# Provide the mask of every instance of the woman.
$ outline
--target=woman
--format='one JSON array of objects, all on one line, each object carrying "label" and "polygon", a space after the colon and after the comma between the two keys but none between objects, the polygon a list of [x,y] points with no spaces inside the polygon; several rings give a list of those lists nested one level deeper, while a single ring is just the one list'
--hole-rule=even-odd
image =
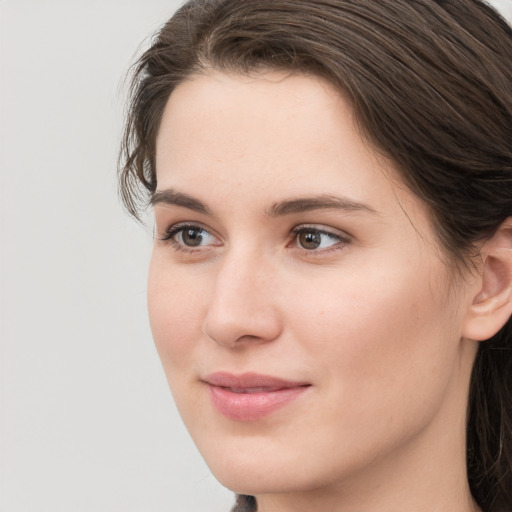
[{"label": "woman", "polygon": [[186,3],[163,28],[138,63],[121,159],[121,194],[131,214],[148,198],[155,210],[155,242],[149,277],[149,312],[155,342],[180,413],[202,455],[219,481],[239,495],[234,510],[283,511],[512,511],[512,374],[511,370],[512,254],[512,30],[488,5],[476,0],[197,0]]}]

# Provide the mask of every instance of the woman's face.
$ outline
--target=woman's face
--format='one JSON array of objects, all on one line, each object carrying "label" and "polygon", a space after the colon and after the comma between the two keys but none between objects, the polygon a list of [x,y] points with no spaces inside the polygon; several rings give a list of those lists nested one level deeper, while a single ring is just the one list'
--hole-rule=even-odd
[{"label": "woman's face", "polygon": [[463,443],[466,393],[474,348],[469,349],[460,341],[465,309],[472,300],[463,284],[455,280],[445,265],[424,205],[402,185],[392,165],[362,140],[355,126],[351,108],[335,90],[320,79],[274,72],[248,77],[211,72],[182,83],[172,94],[164,112],[157,143],[157,191],[153,199],[156,222],[156,234],[149,278],[149,312],[155,342],[180,413],[194,440],[215,475],[226,486],[238,492],[254,494],[318,489],[402,467],[414,468],[415,461],[428,468],[430,457],[445,456],[446,446]]}]

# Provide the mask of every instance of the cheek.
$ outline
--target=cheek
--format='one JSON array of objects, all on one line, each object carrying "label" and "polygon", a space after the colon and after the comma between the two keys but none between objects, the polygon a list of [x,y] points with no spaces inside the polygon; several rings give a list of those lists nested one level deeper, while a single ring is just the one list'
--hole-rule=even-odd
[{"label": "cheek", "polygon": [[[384,274],[376,270],[357,274],[357,279],[346,272],[345,277],[318,287],[315,299],[304,303],[295,302],[294,317],[290,322],[296,339],[301,343],[310,361],[314,361],[323,376],[325,386],[332,390],[331,399],[338,392],[338,400],[350,402],[352,410],[364,416],[369,412],[397,410],[396,403],[403,403],[405,408],[421,399],[434,402],[440,398],[449,378],[452,364],[456,356],[458,335],[453,326],[456,322],[456,309],[448,298],[447,292],[440,283],[431,283],[429,277],[434,274],[412,267],[410,272],[388,272]],[[295,290],[295,297],[302,295]]]},{"label": "cheek", "polygon": [[169,380],[172,377],[174,370],[184,369],[192,356],[194,345],[193,341],[198,339],[201,335],[202,318],[204,318],[204,290],[184,277],[181,272],[172,269],[158,256],[153,256],[150,267],[148,282],[148,311],[153,338],[159,355]]}]

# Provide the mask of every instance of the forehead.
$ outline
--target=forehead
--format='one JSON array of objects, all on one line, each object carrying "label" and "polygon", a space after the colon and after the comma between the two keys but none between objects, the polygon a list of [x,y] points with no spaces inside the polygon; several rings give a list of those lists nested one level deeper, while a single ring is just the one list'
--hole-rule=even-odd
[{"label": "forehead", "polygon": [[[194,139],[201,146],[212,141],[216,132],[211,129],[220,129],[223,135],[230,135],[223,145],[235,138],[241,150],[248,147],[251,140],[256,144],[265,141],[269,147],[263,157],[277,144],[285,147],[287,142],[297,141],[301,137],[308,137],[311,143],[320,142],[325,143],[325,139],[312,140],[308,127],[320,120],[325,127],[343,109],[343,116],[351,117],[351,110],[334,88],[319,78],[274,71],[251,75],[230,75],[212,70],[204,74],[196,75],[177,86],[171,95],[165,109],[156,147],[161,152],[166,144],[177,137],[184,140]],[[335,114],[326,118],[327,113]]]},{"label": "forehead", "polygon": [[264,208],[274,202],[296,196],[328,194],[336,193],[371,206],[374,210],[403,215],[405,209],[411,218],[424,213],[422,206],[402,183],[392,163],[377,153],[361,136],[357,129],[351,106],[334,87],[321,78],[273,71],[250,76],[227,74],[211,70],[205,74],[197,75],[179,85],[172,94],[166,106],[157,140],[157,190],[172,188],[197,196],[204,202],[216,201],[231,208],[238,206]]},{"label": "forehead", "polygon": [[316,176],[328,158],[344,161],[347,168],[358,159],[369,161],[382,168],[376,154],[361,138],[355,128],[351,107],[332,86],[319,78],[280,72],[269,72],[253,76],[232,75],[211,71],[206,74],[197,75],[179,85],[171,95],[165,109],[157,141],[157,170],[162,178],[170,165],[176,174],[185,166],[187,173],[192,173],[198,165],[204,171],[205,158],[209,160],[209,170],[222,165],[231,167],[239,166],[240,175],[249,170],[254,174],[269,166],[276,175],[282,175],[292,168],[296,174],[304,170]]}]

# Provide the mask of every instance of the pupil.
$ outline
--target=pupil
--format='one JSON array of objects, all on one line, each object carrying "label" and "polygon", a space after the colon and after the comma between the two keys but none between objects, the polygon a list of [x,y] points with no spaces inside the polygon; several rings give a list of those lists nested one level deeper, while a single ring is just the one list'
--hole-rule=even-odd
[{"label": "pupil", "polygon": [[183,232],[182,238],[183,236],[183,241],[185,245],[192,246],[198,246],[201,244],[203,236],[200,233],[201,230],[197,229],[188,229]]},{"label": "pupil", "polygon": [[307,249],[315,249],[319,247],[321,243],[321,235],[318,233],[309,231],[311,232],[304,232],[299,235],[299,241],[301,246]]}]

